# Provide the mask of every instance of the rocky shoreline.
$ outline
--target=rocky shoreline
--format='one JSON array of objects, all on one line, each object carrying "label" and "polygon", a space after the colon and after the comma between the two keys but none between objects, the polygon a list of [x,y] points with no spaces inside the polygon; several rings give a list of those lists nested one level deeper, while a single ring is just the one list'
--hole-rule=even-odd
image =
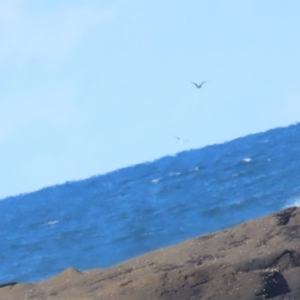
[{"label": "rocky shoreline", "polygon": [[49,299],[58,299],[65,300],[69,299],[94,300],[98,299],[139,300],[183,300],[212,299],[217,300],[254,299],[295,300],[300,298],[300,208],[292,207],[258,219],[251,220],[231,228],[191,239],[177,245],[164,248],[151,252],[106,269],[97,269],[80,272],[72,267],[49,279],[36,283],[19,283],[13,282],[0,285],[0,300]]}]

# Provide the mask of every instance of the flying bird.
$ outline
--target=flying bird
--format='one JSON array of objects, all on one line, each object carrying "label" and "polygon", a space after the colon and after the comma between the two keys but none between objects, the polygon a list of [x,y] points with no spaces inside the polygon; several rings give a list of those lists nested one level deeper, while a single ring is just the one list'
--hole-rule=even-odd
[{"label": "flying bird", "polygon": [[202,87],[202,85],[207,81],[203,81],[203,82],[199,84],[192,82],[191,83],[195,85],[198,89]]},{"label": "flying bird", "polygon": [[188,141],[190,140],[183,139],[179,138],[181,137],[175,136],[179,141],[181,144],[182,144],[187,141]]}]

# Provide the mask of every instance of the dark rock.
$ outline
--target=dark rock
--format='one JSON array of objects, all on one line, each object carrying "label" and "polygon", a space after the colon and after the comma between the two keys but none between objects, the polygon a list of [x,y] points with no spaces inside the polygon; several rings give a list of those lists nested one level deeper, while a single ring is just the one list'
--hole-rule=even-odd
[{"label": "dark rock", "polygon": [[7,287],[8,286],[12,286],[18,283],[16,282],[10,282],[6,283],[0,284],[0,288]]},{"label": "dark rock", "polygon": [[296,209],[296,207],[291,207],[282,211],[277,214],[276,214],[278,221],[277,220],[277,225],[284,225],[288,224],[289,221],[292,216],[293,213]]}]

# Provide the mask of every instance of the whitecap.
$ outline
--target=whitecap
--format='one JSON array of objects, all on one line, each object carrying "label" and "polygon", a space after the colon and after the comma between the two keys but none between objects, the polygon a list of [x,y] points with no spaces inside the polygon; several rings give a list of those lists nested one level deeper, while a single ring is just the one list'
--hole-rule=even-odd
[{"label": "whitecap", "polygon": [[296,197],[294,198],[293,198],[287,201],[287,204],[283,207],[285,208],[292,207],[297,206],[295,207],[300,207],[300,197]]},{"label": "whitecap", "polygon": [[60,221],[56,220],[53,220],[55,221],[50,221],[45,224],[45,225],[49,225],[50,226],[58,223]]},{"label": "whitecap", "polygon": [[252,161],[252,159],[250,158],[245,158],[241,160],[244,161],[242,162],[248,163]]},{"label": "whitecap", "polygon": [[157,179],[153,179],[151,182],[155,184],[156,183],[160,181],[162,179],[160,178],[155,178]]},{"label": "whitecap", "polygon": [[181,174],[180,172],[171,172],[170,171],[169,176],[177,176]]}]

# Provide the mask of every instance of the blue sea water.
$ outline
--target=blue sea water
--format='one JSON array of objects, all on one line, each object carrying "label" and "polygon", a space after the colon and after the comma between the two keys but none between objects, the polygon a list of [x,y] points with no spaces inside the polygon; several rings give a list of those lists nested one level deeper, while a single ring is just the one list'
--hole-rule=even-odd
[{"label": "blue sea water", "polygon": [[235,225],[246,220],[262,216],[279,210],[285,207],[298,204],[300,197],[300,123],[284,128],[279,128],[233,140],[225,143],[179,153],[175,156],[167,156],[154,161],[125,168],[103,175],[95,176],[88,179],[45,188],[35,192],[7,198],[0,201],[0,283],[11,281],[32,282],[48,278],[71,266],[81,270],[110,266],[136,256],[158,248],[178,243],[192,237]]}]

